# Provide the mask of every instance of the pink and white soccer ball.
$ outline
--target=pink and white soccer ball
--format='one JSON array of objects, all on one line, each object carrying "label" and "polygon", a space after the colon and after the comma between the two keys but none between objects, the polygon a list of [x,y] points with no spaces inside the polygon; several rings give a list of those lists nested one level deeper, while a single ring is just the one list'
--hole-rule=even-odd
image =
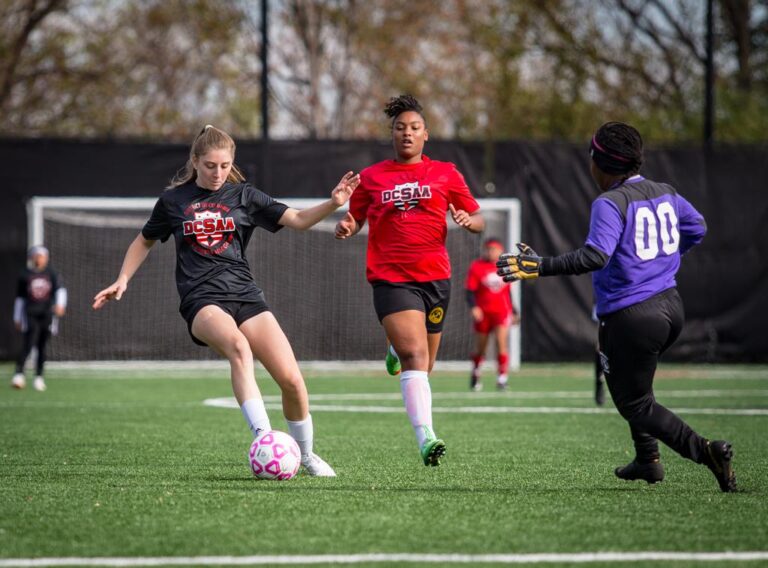
[{"label": "pink and white soccer ball", "polygon": [[295,476],[300,466],[300,450],[297,443],[291,436],[283,432],[273,430],[262,434],[253,441],[249,451],[249,462],[254,476],[261,479],[288,480]]}]

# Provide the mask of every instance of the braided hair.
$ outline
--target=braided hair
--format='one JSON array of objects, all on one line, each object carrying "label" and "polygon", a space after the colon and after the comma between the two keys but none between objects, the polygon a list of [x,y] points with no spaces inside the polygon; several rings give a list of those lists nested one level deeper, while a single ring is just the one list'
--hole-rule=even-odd
[{"label": "braided hair", "polygon": [[408,111],[413,111],[421,115],[426,127],[426,121],[422,113],[423,109],[422,105],[411,95],[407,94],[404,94],[397,97],[392,97],[386,105],[383,112],[390,118],[391,118],[393,123],[396,118],[401,114]]},{"label": "braided hair", "polygon": [[639,132],[633,127],[627,124],[619,122],[607,122],[600,127],[592,138],[590,146],[590,154],[598,168],[606,173],[614,175],[625,175],[630,176],[638,173],[643,162],[643,143]]}]

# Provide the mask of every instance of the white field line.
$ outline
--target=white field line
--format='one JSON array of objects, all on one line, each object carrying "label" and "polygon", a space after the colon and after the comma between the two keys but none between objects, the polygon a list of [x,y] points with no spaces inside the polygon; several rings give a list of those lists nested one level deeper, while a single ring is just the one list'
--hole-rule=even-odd
[{"label": "white field line", "polygon": [[[487,399],[592,399],[594,395],[591,391],[506,391],[502,392],[432,392],[432,399],[464,399],[468,400]],[[707,398],[730,397],[768,397],[768,390],[728,389],[698,389],[694,390],[656,390],[655,394],[659,397],[668,398]],[[339,394],[310,394],[310,399],[314,401],[337,400],[401,400],[401,393],[341,393]],[[264,401],[280,401],[280,396],[264,396]]]},{"label": "white field line", "polygon": [[[433,413],[474,414],[614,414],[618,412],[613,408],[585,407],[503,406],[473,406],[441,407],[432,407]],[[319,404],[311,403],[311,412],[320,412],[325,411],[334,412],[369,413],[402,413],[404,409],[400,405],[385,406],[363,405],[349,405]],[[768,416],[768,408],[746,409],[738,408],[734,409],[720,408],[675,408],[675,412],[683,414],[745,416]],[[239,409],[238,405],[234,397],[222,397],[203,400],[203,405],[221,408]],[[267,409],[279,411],[282,407],[277,397],[264,397]],[[394,400],[396,399],[380,397],[366,400]],[[331,400],[330,395],[327,400]]]},{"label": "white field line", "polygon": [[722,552],[673,552],[648,551],[640,552],[533,553],[529,554],[442,554],[386,553],[319,555],[202,556],[184,557],[53,557],[0,559],[0,568],[81,566],[130,567],[159,566],[197,566],[216,565],[220,566],[267,565],[323,565],[384,563],[443,564],[518,564],[652,562],[736,562],[768,560],[768,551]]},{"label": "white field line", "polygon": [[[160,361],[130,360],[126,361],[47,361],[46,366],[51,369],[77,371],[135,371],[139,370],[154,371],[197,371],[204,370],[229,372],[228,361],[221,359],[210,360]],[[719,380],[723,379],[768,380],[768,367],[764,365],[744,366],[735,367],[726,365],[675,365],[670,367],[663,366],[657,370],[656,379],[667,379]],[[344,373],[345,377],[351,372],[362,371],[379,371],[383,375],[383,362],[379,360],[353,360],[348,361],[299,361],[302,370],[315,372]],[[566,376],[591,377],[591,368],[585,364],[563,364],[550,366],[536,363],[532,364],[523,364],[520,375],[548,376],[554,373],[560,373]],[[437,360],[435,366],[435,371],[458,372],[469,372],[470,365],[469,361],[457,361]],[[117,373],[108,378],[119,378],[123,374]],[[263,366],[255,362],[258,369],[263,370]],[[485,368],[492,369],[492,365]]]}]

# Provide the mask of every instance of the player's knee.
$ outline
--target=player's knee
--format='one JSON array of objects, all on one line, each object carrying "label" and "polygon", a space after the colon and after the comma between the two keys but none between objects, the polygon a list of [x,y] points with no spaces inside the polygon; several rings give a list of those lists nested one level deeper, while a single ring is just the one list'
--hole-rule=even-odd
[{"label": "player's knee", "polygon": [[249,343],[246,337],[240,334],[234,336],[228,344],[229,347],[226,354],[230,362],[242,364],[253,357]]},{"label": "player's knee", "polygon": [[652,407],[654,401],[652,397],[647,396],[627,401],[616,402],[617,409],[622,416],[626,420],[631,424],[641,427],[650,415]]},{"label": "player's knee", "polygon": [[404,349],[398,349],[397,351],[403,370],[409,370],[426,369],[429,364],[429,355],[427,350],[409,347]]},{"label": "player's knee", "polygon": [[293,400],[302,398],[306,396],[306,388],[301,374],[297,372],[298,373],[292,374],[280,381],[280,387],[284,397],[287,397]]}]

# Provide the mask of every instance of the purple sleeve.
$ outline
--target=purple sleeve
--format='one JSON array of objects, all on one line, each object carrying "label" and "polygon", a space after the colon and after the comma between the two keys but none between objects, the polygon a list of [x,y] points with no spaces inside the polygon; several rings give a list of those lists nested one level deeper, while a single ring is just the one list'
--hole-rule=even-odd
[{"label": "purple sleeve", "polygon": [[702,241],[707,231],[706,223],[704,217],[686,200],[682,196],[677,195],[680,237],[680,245],[679,250],[681,255]]},{"label": "purple sleeve", "polygon": [[593,202],[591,211],[590,224],[590,229],[585,244],[597,249],[602,252],[608,257],[612,255],[618,245],[624,226],[624,220],[617,206],[609,200],[598,198]]}]

